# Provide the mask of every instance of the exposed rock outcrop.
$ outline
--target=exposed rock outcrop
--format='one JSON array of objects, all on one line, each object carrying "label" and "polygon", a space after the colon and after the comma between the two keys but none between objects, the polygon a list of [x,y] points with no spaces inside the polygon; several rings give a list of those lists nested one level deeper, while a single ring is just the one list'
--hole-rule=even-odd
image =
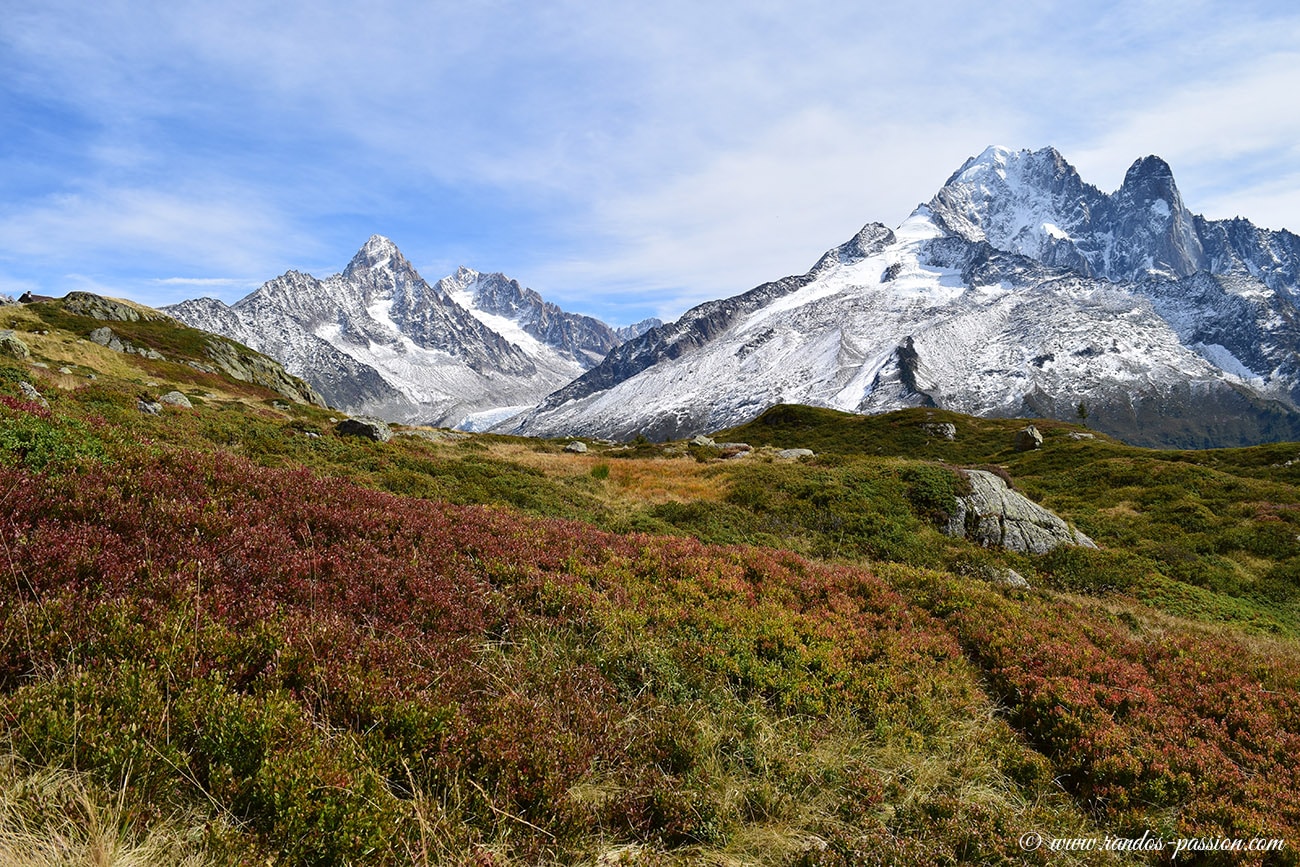
[{"label": "exposed rock outcrop", "polygon": [[90,331],[86,338],[92,342],[116,352],[136,355],[154,360],[165,360],[164,356],[152,348],[138,346],[121,338],[107,326]]},{"label": "exposed rock outcrop", "polygon": [[310,385],[291,375],[277,362],[225,340],[214,338],[207,342],[205,351],[217,368],[239,381],[248,382],[267,388],[297,403],[326,407],[324,399]]},{"label": "exposed rock outcrop", "polygon": [[20,391],[26,399],[48,409],[49,405],[48,401],[30,382],[22,381],[17,384]]},{"label": "exposed rock outcrop", "polygon": [[965,538],[988,547],[1000,547],[1016,552],[1036,554],[1046,553],[1062,545],[1073,545],[1096,548],[1095,543],[1055,514],[1009,488],[1004,480],[991,472],[980,470],[963,470],[971,489],[970,494],[957,498],[957,507],[944,530],[948,535]]},{"label": "exposed rock outcrop", "polygon": [[170,321],[171,317],[149,308],[87,292],[70,292],[63,299],[64,308],[67,312],[99,320],[128,322],[143,321]]},{"label": "exposed rock outcrop", "polygon": [[1029,451],[1041,448],[1043,443],[1043,438],[1041,434],[1034,425],[1030,425],[1016,432],[1014,439],[1013,444],[1016,451]]},{"label": "exposed rock outcrop", "polygon": [[956,438],[956,428],[955,424],[949,423],[927,423],[920,426],[928,434],[935,437],[949,441],[954,441]]}]

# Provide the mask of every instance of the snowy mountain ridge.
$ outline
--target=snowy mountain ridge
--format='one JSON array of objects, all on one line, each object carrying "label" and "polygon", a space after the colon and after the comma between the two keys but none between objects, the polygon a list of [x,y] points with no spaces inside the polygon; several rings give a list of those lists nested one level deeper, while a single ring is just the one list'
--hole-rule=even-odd
[{"label": "snowy mountain ridge", "polygon": [[1210,445],[1300,437],[1296,274],[1300,272],[1300,238],[1257,228],[1243,220],[1213,222],[1191,214],[1181,200],[1168,165],[1154,156],[1135,161],[1119,190],[1108,195],[1085,183],[1056,150],[1024,151],[990,148],[965,164],[895,232],[874,223],[820,259],[807,274],[766,284],[739,296],[697,306],[680,319],[617,347],[597,366],[500,430],[535,435],[682,437],[747,421],[774,403],[806,403],[864,413],[927,404],[979,415],[1075,418],[1082,402],[1094,426],[1143,444]]},{"label": "snowy mountain ridge", "polygon": [[466,268],[429,285],[390,239],[375,234],[340,273],[321,280],[294,270],[274,279],[231,306],[207,297],[167,307],[168,312],[190,325],[231,337],[282,361],[288,369],[314,385],[334,407],[356,414],[375,415],[393,420],[478,429],[535,405],[543,396],[578,376],[623,341],[612,328],[593,318],[568,313],[502,274],[483,274]]}]

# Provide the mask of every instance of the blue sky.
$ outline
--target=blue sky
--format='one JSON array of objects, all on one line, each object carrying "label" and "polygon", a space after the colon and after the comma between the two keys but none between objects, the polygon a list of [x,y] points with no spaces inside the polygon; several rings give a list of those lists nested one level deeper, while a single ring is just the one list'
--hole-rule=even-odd
[{"label": "blue sky", "polygon": [[1267,227],[1300,230],[1300,15],[1285,3],[872,2],[406,2],[118,0],[83,2],[0,0],[0,292],[55,294],[83,288],[159,305],[205,294],[233,301],[287,269],[335,274],[372,233],[388,235],[431,282],[461,265],[510,274],[563,306],[621,325],[652,314],[672,319],[689,306],[806,269],[868,221],[897,225],[963,162],[991,143],[1030,149],[1054,144],[1092,184],[1113,191],[1134,159],[1153,152],[1170,161],[1187,206],[1210,217],[1245,216]]}]

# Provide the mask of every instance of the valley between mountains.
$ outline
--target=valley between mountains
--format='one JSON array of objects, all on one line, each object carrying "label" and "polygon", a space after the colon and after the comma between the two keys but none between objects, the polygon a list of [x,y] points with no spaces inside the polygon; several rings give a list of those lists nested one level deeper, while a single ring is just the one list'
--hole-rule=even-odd
[{"label": "valley between mountains", "polygon": [[[465,269],[428,284],[388,238],[373,236],[338,276],[282,275],[233,305],[204,298],[161,310],[85,292],[0,306],[0,864],[563,865],[1164,864],[1187,841],[1177,864],[1300,864],[1300,445],[1296,422],[1295,235],[1191,215],[1162,160],[1143,159],[1111,195],[1085,184],[1057,152],[993,149],[971,159],[900,227],[869,224],[809,270],[691,310],[676,321],[618,328],[559,309],[509,277]],[[1105,839],[1168,841],[1139,851],[1100,845]],[[1096,841],[1065,852],[1042,841]]]}]

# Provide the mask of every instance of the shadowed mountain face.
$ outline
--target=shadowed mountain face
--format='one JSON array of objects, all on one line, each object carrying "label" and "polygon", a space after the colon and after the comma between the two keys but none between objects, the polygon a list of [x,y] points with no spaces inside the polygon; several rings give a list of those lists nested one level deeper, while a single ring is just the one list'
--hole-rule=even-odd
[{"label": "shadowed mountain face", "polygon": [[1296,276],[1300,271],[1300,240],[1289,232],[1260,229],[1243,220],[1207,221],[1186,209],[1167,163],[1153,156],[1135,162],[1118,191],[1108,194],[1088,185],[1055,149],[1015,152],[992,147],[964,164],[932,199],[895,231],[873,223],[799,277],[788,277],[723,301],[710,302],[615,349],[605,361],[501,429],[529,434],[678,437],[741,423],[776,403],[802,403],[868,413],[913,406],[936,406],[979,415],[1077,418],[1081,403],[1094,426],[1138,444],[1212,446],[1300,437]]}]

